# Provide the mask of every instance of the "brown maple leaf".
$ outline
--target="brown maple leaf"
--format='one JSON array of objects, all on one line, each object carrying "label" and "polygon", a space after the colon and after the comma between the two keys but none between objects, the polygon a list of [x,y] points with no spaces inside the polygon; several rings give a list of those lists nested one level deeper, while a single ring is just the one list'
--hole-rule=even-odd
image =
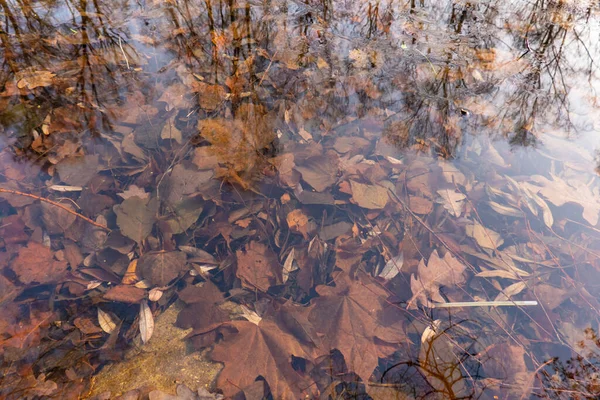
[{"label": "brown maple leaf", "polygon": [[417,308],[417,302],[421,304],[428,304],[428,298],[436,302],[442,303],[446,302],[439,292],[440,286],[454,286],[464,283],[466,279],[464,274],[466,267],[449,253],[448,253],[441,259],[435,249],[431,255],[426,266],[423,258],[418,267],[418,279],[413,273],[410,284],[413,295],[408,304],[408,309],[413,309]]},{"label": "brown maple leaf", "polygon": [[223,390],[225,397],[230,397],[241,389],[252,384],[258,376],[262,376],[268,383],[274,399],[299,399],[313,395],[314,387],[310,381],[292,367],[292,356],[311,359],[311,349],[300,342],[293,336],[280,328],[272,319],[261,319],[257,324],[247,321],[234,321],[223,326],[233,328],[238,332],[232,335],[226,335],[224,339],[216,345],[211,354],[212,360],[224,363],[224,367],[219,376],[217,382],[218,387]]},{"label": "brown maple leaf", "polygon": [[354,370],[366,383],[378,363],[378,357],[383,357],[393,352],[393,348],[385,344],[398,343],[404,338],[404,331],[398,326],[384,322],[384,310],[388,294],[367,275],[362,275],[360,280],[353,280],[344,273],[336,282],[335,287],[321,285],[316,289],[320,297],[314,300],[314,307],[309,316],[309,320],[315,327],[321,338],[322,343],[321,354],[328,354],[331,349],[337,348],[344,356],[348,368]]}]

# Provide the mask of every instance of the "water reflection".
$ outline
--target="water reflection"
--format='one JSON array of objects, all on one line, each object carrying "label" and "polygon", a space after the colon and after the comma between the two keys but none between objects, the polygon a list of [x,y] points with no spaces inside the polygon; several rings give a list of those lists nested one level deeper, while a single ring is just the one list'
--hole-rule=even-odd
[{"label": "water reflection", "polygon": [[[598,149],[598,3],[560,1],[303,1],[291,0],[65,1],[20,2],[0,0],[0,134],[0,237],[0,312],[5,316],[0,347],[4,375],[1,396],[84,394],[91,376],[108,361],[117,360],[140,328],[141,302],[157,314],[179,295],[193,314],[210,315],[210,322],[193,320],[193,343],[199,347],[216,342],[226,366],[218,386],[228,396],[248,389],[259,374],[276,397],[329,394],[329,398],[488,398],[538,395],[594,397],[597,392],[595,351],[587,352],[576,339],[597,315],[599,183]],[[281,351],[275,357],[284,377],[270,369],[236,382],[227,350],[244,334],[262,338]],[[481,307],[442,313],[422,301],[491,301],[522,297],[539,301],[538,309]],[[354,305],[369,322],[340,317],[340,332],[351,332],[337,342],[325,335],[332,322],[314,311],[317,302],[329,310]],[[426,273],[440,267],[435,260],[464,269],[441,282]],[[234,323],[213,310],[225,303],[224,292],[237,317]],[[204,284],[215,286],[208,301],[204,293],[189,295]],[[290,303],[302,304],[311,314],[288,311]],[[86,223],[78,213],[109,229],[110,233]],[[31,265],[49,265],[49,274],[39,274]],[[588,329],[584,338],[595,346],[596,335]],[[263,326],[280,332],[274,339]]]}]

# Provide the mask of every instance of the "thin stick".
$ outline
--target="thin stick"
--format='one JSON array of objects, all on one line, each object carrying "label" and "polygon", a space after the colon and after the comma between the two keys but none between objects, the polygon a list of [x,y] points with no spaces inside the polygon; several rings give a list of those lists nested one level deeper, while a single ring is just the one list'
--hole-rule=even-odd
[{"label": "thin stick", "polygon": [[440,303],[432,303],[429,308],[443,308],[466,307],[483,307],[488,306],[492,307],[505,306],[537,306],[539,302],[535,301],[477,301],[473,302],[462,302]]},{"label": "thin stick", "polygon": [[130,67],[127,56],[126,55],[122,46],[121,39],[120,35],[119,38],[119,46],[123,56],[124,56],[127,66],[128,71],[130,68]]},{"label": "thin stick", "polygon": [[5,193],[27,197],[35,199],[50,204],[59,208],[71,214],[76,216],[95,226],[103,229],[109,232],[112,231],[105,226],[98,223],[89,218],[82,215],[61,204],[45,198],[35,195],[19,191],[4,188],[0,188],[0,193]]}]

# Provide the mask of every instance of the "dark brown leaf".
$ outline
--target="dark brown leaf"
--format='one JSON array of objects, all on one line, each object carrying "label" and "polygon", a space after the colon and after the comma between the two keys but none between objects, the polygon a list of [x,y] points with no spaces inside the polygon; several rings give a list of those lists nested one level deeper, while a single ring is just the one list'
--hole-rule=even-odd
[{"label": "dark brown leaf", "polygon": [[247,245],[245,250],[238,250],[236,253],[238,264],[237,275],[245,286],[258,289],[264,292],[268,291],[269,287],[278,284],[282,282],[281,272],[282,268],[279,264],[277,256],[272,250],[265,245],[258,242],[251,242]]},{"label": "dark brown leaf", "polygon": [[66,272],[68,264],[64,261],[56,261],[53,257],[52,251],[48,248],[40,244],[34,242],[30,242],[27,247],[21,248],[16,259],[12,262],[11,267],[18,277],[20,281],[26,284],[35,282],[43,284],[57,282]]},{"label": "dark brown leaf", "polygon": [[138,269],[143,279],[148,280],[153,286],[164,286],[168,285],[170,281],[177,277],[185,269],[186,261],[186,257],[185,253],[178,251],[167,252],[145,253],[138,261]]}]

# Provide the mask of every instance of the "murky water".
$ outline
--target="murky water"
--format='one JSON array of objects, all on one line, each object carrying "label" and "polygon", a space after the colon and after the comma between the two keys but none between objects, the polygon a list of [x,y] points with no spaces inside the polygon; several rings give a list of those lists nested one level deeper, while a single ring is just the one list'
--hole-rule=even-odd
[{"label": "murky water", "polygon": [[106,364],[123,362],[127,349],[153,339],[153,319],[177,300],[182,308],[176,325],[189,330],[189,349],[209,349],[205,357],[225,365],[211,389],[230,397],[243,390],[247,398],[270,394],[274,398],[597,398],[599,394],[600,352],[597,335],[600,304],[600,106],[596,95],[600,87],[600,5],[591,1],[284,1],[0,1],[0,335],[0,398],[84,397],[93,392],[93,379]]}]

